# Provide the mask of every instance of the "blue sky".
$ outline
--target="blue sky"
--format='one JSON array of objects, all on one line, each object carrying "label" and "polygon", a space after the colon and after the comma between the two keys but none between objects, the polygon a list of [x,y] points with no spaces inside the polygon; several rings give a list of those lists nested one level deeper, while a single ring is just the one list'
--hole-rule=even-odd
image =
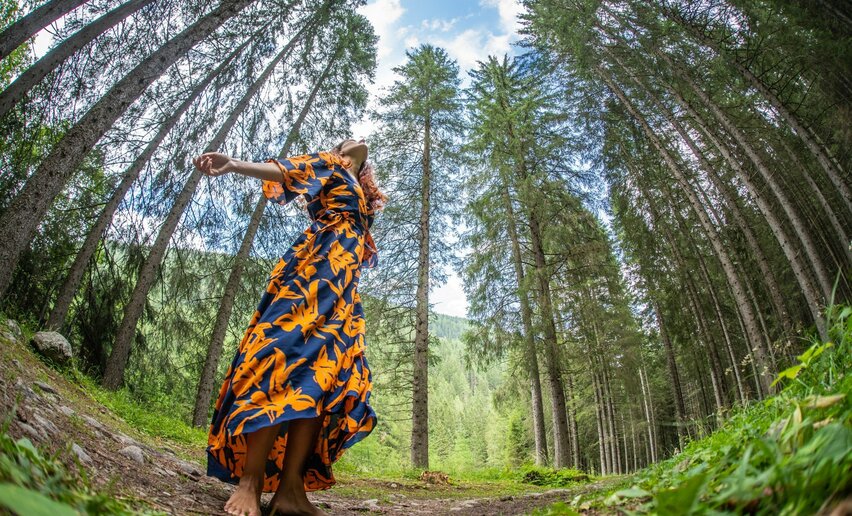
[{"label": "blue sky", "polygon": [[[374,83],[370,88],[373,99],[386,87],[393,83],[394,77],[393,68],[405,62],[405,51],[422,43],[429,43],[444,48],[459,65],[461,77],[466,84],[468,76],[466,71],[491,54],[498,55],[515,53],[511,44],[519,39],[517,32],[517,16],[521,10],[520,4],[513,0],[371,0],[367,5],[358,10],[372,22],[379,37],[378,50],[378,67]],[[467,301],[458,276],[451,270],[446,284],[433,286],[430,292],[430,300],[436,312],[461,317],[466,317]],[[354,137],[367,137],[374,126],[369,120],[365,120],[353,127]]]}]

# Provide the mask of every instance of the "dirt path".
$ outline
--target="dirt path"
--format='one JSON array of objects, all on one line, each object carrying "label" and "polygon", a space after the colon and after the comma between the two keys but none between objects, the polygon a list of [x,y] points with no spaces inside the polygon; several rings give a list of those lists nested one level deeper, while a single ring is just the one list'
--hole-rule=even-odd
[{"label": "dirt path", "polygon": [[[84,467],[94,486],[115,495],[132,499],[140,509],[149,508],[172,514],[223,514],[221,508],[235,487],[204,474],[205,450],[172,441],[153,438],[137,431],[87,395],[81,388],[41,362],[25,344],[16,339],[10,340],[8,333],[0,336],[0,410],[4,419],[11,419],[9,433],[16,438],[25,436],[41,447],[59,455],[69,468]],[[478,515],[523,514],[558,501],[569,501],[581,492],[590,492],[604,486],[589,484],[570,489],[545,489],[530,485],[489,483],[455,483],[438,485],[412,480],[393,480],[354,478],[338,475],[338,484],[329,490],[307,494],[312,501],[333,516],[372,513],[418,515]]]}]

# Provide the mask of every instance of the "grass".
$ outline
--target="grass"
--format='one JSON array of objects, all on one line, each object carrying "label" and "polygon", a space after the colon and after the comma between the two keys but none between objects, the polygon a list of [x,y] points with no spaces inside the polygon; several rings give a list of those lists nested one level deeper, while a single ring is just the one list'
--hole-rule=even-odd
[{"label": "grass", "polygon": [[641,514],[650,513],[663,515],[737,513],[785,515],[812,514],[825,509],[852,495],[852,374],[852,307],[833,307],[828,308],[827,318],[831,329],[828,343],[812,338],[810,348],[798,357],[798,363],[780,373],[775,383],[783,388],[778,394],[735,411],[721,429],[703,439],[689,443],[680,454],[637,473],[631,480],[631,485],[622,485],[611,492],[599,493],[585,499],[578,497],[571,504],[560,503],[533,513],[538,516],[551,515],[569,515],[590,507]]}]

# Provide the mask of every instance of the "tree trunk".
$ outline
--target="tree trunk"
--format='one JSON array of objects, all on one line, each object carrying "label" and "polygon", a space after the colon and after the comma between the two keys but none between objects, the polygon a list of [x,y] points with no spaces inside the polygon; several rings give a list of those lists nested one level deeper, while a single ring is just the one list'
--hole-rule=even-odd
[{"label": "tree trunk", "polygon": [[682,449],[683,443],[683,433],[685,429],[686,418],[686,414],[680,378],[677,367],[676,359],[671,341],[670,340],[661,311],[657,302],[652,299],[651,301],[660,331],[666,355],[667,365],[670,376],[670,384],[675,405],[675,411],[677,423],[677,435],[679,448]]},{"label": "tree trunk", "polygon": [[[843,173],[831,155],[829,149],[822,144],[818,136],[798,118],[762,80],[753,73],[745,63],[736,55],[722,48],[720,44],[702,33],[691,23],[680,15],[668,9],[663,10],[672,19],[679,23],[700,42],[712,49],[734,67],[748,83],[758,91],[787,123],[793,131],[802,141],[819,163],[844,200],[847,210],[852,214],[852,191],[843,177]],[[801,173],[807,175],[807,170],[802,169]]]},{"label": "tree trunk", "polygon": [[254,0],[223,0],[219,7],[174,37],[140,63],[114,86],[96,103],[86,113],[72,128],[67,131],[31,176],[21,191],[10,203],[0,219],[0,239],[5,245],[0,248],[0,263],[5,264],[0,269],[0,298],[5,294],[22,253],[26,250],[44,216],[56,197],[63,189],[87,154],[114,123],[139,96],[166,70],[200,41],[239,12]]},{"label": "tree trunk", "polygon": [[[242,51],[254,38],[250,37],[194,87],[188,98],[161,124],[156,134],[143,151],[123,173],[121,182],[115,189],[90,230],[68,273],[46,324],[47,329],[58,329],[63,326],[68,310],[78,288],[88,264],[104,232],[111,221],[117,208],[145,165],[181,117],[206,88]],[[261,31],[257,31],[253,36],[259,36]]]},{"label": "tree trunk", "polygon": [[606,437],[606,433],[605,426],[603,422],[603,406],[602,397],[599,390],[599,386],[598,375],[595,370],[595,368],[590,359],[590,363],[595,400],[599,450],[601,476],[609,474],[608,461],[608,451],[605,445]]},{"label": "tree trunk", "polygon": [[428,303],[429,281],[429,233],[430,211],[431,177],[431,119],[427,116],[425,123],[422,167],[423,171],[421,205],[418,240],[419,244],[418,269],[418,280],[416,298],[416,318],[415,329],[412,416],[411,455],[412,466],[416,468],[428,468],[428,342]]},{"label": "tree trunk", "polygon": [[580,470],[580,455],[579,436],[577,420],[577,414],[576,401],[573,382],[571,373],[566,377],[568,392],[568,397],[569,407],[568,412],[572,451],[572,466],[576,469]]},{"label": "tree trunk", "polygon": [[539,366],[532,317],[532,310],[527,293],[520,288],[525,282],[525,277],[518,233],[515,221],[514,211],[508,189],[503,185],[502,190],[502,195],[506,212],[507,227],[512,247],[513,266],[519,288],[518,293],[524,332],[525,350],[527,361],[532,403],[531,407],[536,451],[536,465],[541,466],[547,464],[547,447]]},{"label": "tree trunk", "polygon": [[[125,309],[123,318],[116,335],[114,346],[101,384],[108,389],[118,389],[123,382],[124,373],[136,335],[137,325],[145,305],[148,293],[154,284],[171,237],[191,200],[202,176],[201,172],[194,168],[161,227],[151,251],[140,269],[135,288]],[[204,152],[214,152],[221,148],[230,131],[248,106],[250,101],[273,72],[274,68],[292,49],[299,40],[301,33],[311,24],[305,24],[299,33],[285,46],[247,90],[223,123]]]},{"label": "tree trunk", "polygon": [[545,351],[545,365],[550,386],[554,437],[554,467],[558,469],[567,466],[569,462],[568,428],[565,398],[558,359],[558,346],[548,278],[545,276],[546,268],[541,232],[538,220],[538,213],[533,209],[529,209],[529,220],[532,250],[534,255],[538,288],[539,305],[544,329]]},{"label": "tree trunk", "polygon": [[[801,291],[806,298],[809,310],[821,337],[825,341],[827,337],[825,324],[819,299],[820,295],[812,281],[810,272],[804,259],[795,247],[782,222],[776,215],[771,205],[751,178],[750,174],[744,170],[737,157],[733,156],[727,145],[718,139],[691,105],[673,88],[668,88],[678,102],[690,115],[694,124],[710,141],[736,173],[737,177],[741,180],[754,200],[780,246],[792,269],[799,285]],[[690,79],[684,75],[691,88],[703,97],[705,105],[711,101]],[[715,118],[724,117],[723,113],[714,110]]]},{"label": "tree trunk", "polygon": [[54,70],[63,62],[96,38],[142,8],[153,2],[153,0],[130,0],[88,24],[48,52],[24,71],[0,93],[0,119],[37,84],[48,74]]},{"label": "tree trunk", "polygon": [[824,301],[830,297],[831,283],[830,276],[824,268],[821,254],[815,245],[809,229],[805,225],[800,215],[794,208],[792,202],[780,186],[775,176],[749,142],[746,136],[722,111],[716,104],[712,102],[706,92],[697,86],[688,75],[663,54],[659,52],[680,78],[689,83],[695,93],[714,115],[719,123],[737,142],[757,169],[761,177],[773,193],[792,226],[801,243],[816,276]]},{"label": "tree trunk", "polygon": [[4,29],[0,36],[0,60],[4,59],[26,41],[38,33],[42,29],[82,4],[87,0],[51,0],[36,8]]}]

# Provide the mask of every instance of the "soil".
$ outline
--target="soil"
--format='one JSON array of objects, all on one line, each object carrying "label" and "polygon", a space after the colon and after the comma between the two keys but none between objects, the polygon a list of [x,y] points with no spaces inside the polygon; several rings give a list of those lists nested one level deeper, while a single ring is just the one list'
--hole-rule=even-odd
[{"label": "soil", "polygon": [[[173,514],[223,514],[222,507],[235,487],[205,475],[205,449],[155,437],[138,431],[89,396],[80,387],[46,364],[24,343],[6,333],[0,337],[0,413],[4,421],[11,421],[8,431],[13,438],[27,437],[42,449],[56,455],[72,470],[83,468],[95,489],[126,499],[141,511],[152,510]],[[408,479],[376,479],[338,475],[338,483],[329,490],[308,493],[309,499],[332,516],[375,513],[417,515],[506,515],[525,514],[558,501],[569,502],[579,494],[589,493],[610,486],[614,481],[583,484],[568,489],[549,489],[527,484],[486,482],[476,483],[457,481],[436,484]],[[265,504],[272,494],[264,494]]]}]

